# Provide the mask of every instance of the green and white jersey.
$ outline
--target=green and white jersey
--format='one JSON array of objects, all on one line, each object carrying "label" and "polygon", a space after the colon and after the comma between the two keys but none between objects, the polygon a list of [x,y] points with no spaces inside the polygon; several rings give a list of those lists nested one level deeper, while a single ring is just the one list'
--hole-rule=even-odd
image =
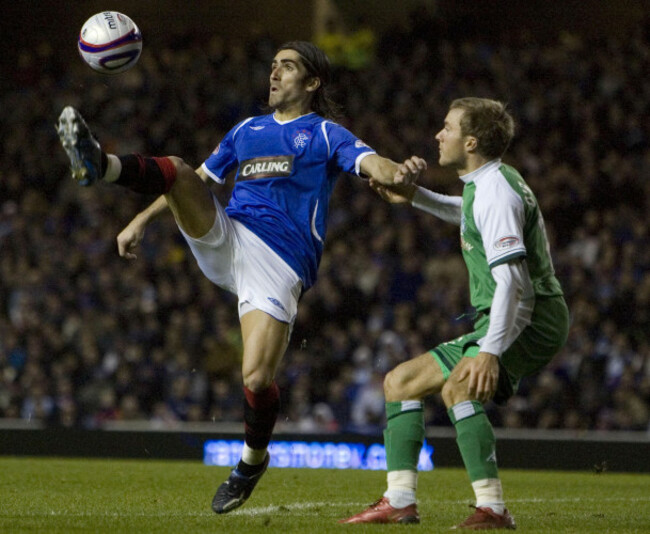
[{"label": "green and white jersey", "polygon": [[486,311],[491,307],[496,284],[490,272],[491,268],[519,257],[525,258],[534,293],[531,297],[546,297],[563,295],[560,284],[555,276],[543,219],[535,196],[516,169],[503,163],[498,159],[490,162],[473,172],[461,177],[465,184],[462,197],[462,210],[460,232],[462,253],[469,272],[470,296],[472,305],[479,311]]}]

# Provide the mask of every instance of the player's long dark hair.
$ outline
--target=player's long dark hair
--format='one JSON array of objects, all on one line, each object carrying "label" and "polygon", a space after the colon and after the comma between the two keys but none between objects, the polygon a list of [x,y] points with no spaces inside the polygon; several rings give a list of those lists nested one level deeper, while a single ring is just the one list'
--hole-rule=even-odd
[{"label": "player's long dark hair", "polygon": [[307,70],[309,76],[319,77],[321,83],[319,87],[315,92],[312,101],[311,107],[313,111],[326,118],[334,120],[338,119],[340,115],[340,106],[333,101],[329,94],[329,85],[331,81],[331,69],[330,62],[326,54],[320,49],[310,42],[297,40],[287,42],[280,46],[277,50],[293,50],[297,52]]}]

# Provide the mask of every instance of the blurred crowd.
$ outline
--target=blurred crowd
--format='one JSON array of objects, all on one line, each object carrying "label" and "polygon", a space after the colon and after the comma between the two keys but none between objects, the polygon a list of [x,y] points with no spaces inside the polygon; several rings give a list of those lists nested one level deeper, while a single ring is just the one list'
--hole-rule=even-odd
[{"label": "blurred crowd", "polygon": [[[197,167],[238,120],[264,111],[270,62],[279,43],[261,34],[238,42],[187,33],[159,47],[146,47],[136,68],[113,78],[98,76],[79,61],[62,63],[48,43],[17,53],[16,66],[1,83],[0,116],[0,416],[68,427],[104,428],[115,422],[149,420],[166,429],[180,422],[242,422],[243,413],[240,368],[241,341],[234,297],[210,284],[200,272],[168,213],[149,226],[136,261],[119,258],[114,237],[150,200],[104,184],[84,189],[73,183],[52,124],[65,104],[78,107],[108,152],[179,155]],[[488,406],[494,426],[511,428],[647,430],[650,418],[650,122],[650,32],[643,26],[623,38],[592,39],[564,33],[544,44],[522,31],[496,43],[462,38],[422,12],[409,25],[372,36],[371,59],[335,66],[334,97],[344,108],[340,122],[381,153],[398,161],[417,153],[431,164],[421,184],[448,194],[460,194],[461,184],[452,173],[438,168],[435,137],[451,100],[465,95],[505,100],[518,123],[518,133],[505,161],[516,166],[536,193],[544,214],[556,268],[571,310],[572,327],[567,345],[541,374],[527,378],[505,407]],[[291,342],[277,379],[283,396],[279,427],[296,431],[377,433],[384,425],[383,375],[394,366],[472,328],[466,273],[460,254],[458,228],[409,207],[385,204],[358,178],[342,174],[336,186],[329,218],[328,240],[317,283],[302,299]],[[450,426],[442,401],[431,397],[425,405],[428,425]],[[227,203],[229,188],[214,185],[220,199]]]}]

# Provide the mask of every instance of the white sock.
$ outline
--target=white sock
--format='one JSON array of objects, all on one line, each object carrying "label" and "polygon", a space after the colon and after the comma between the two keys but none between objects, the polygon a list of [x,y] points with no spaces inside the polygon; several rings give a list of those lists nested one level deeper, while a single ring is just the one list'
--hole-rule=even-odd
[{"label": "white sock", "polygon": [[247,464],[252,465],[256,465],[261,464],[264,460],[267,453],[267,449],[253,449],[248,446],[245,442],[242,451],[242,460]]},{"label": "white sock", "polygon": [[122,168],[121,162],[117,156],[112,154],[107,154],[107,167],[103,176],[102,179],[107,182],[114,182],[119,178]]},{"label": "white sock", "polygon": [[490,508],[497,514],[501,515],[504,513],[505,507],[501,482],[499,479],[491,478],[493,479],[485,479],[473,482],[472,486],[474,490],[476,498],[476,506]]},{"label": "white sock", "polygon": [[387,477],[388,488],[383,496],[388,498],[392,507],[397,508],[402,508],[416,503],[417,476],[417,472],[408,470],[403,470],[399,471],[392,471],[388,472]]}]

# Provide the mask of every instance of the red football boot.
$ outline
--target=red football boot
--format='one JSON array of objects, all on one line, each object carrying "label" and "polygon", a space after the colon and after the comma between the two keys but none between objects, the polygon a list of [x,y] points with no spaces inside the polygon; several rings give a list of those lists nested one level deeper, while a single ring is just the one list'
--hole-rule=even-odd
[{"label": "red football boot", "polygon": [[502,515],[495,513],[491,508],[485,507],[475,507],[475,512],[464,521],[451,529],[483,530],[496,529],[516,529],[516,525],[514,519],[506,508]]},{"label": "red football boot", "polygon": [[390,505],[388,498],[382,497],[364,511],[348,518],[339,520],[339,523],[346,523],[350,524],[359,523],[379,523],[384,524],[391,523],[410,524],[419,523],[420,519],[417,510],[416,504],[412,504],[403,508],[395,508]]}]

